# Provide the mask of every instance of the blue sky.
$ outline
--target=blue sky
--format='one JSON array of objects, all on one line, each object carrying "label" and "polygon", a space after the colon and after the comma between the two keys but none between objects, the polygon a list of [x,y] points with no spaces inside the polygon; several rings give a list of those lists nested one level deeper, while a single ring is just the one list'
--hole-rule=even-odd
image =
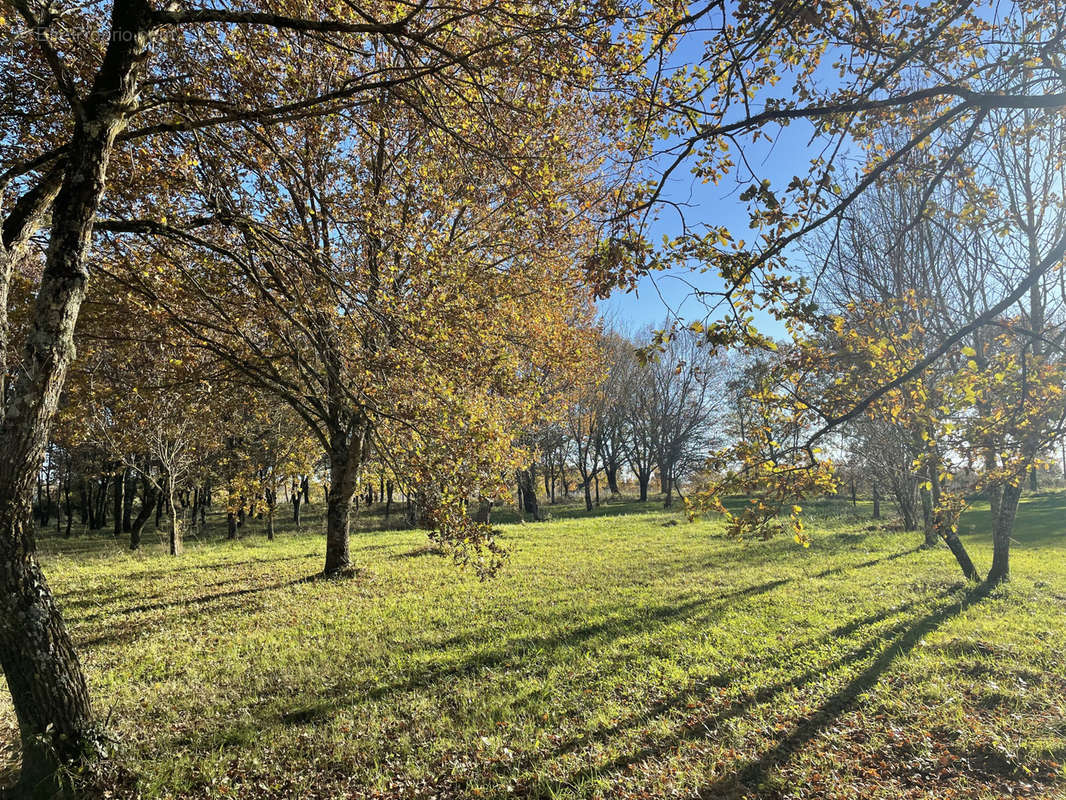
[{"label": "blue sky", "polygon": [[[751,242],[757,237],[748,226],[747,204],[738,197],[752,183],[754,171],[758,179],[769,179],[773,185],[784,188],[794,175],[808,173],[810,159],[822,148],[818,142],[809,145],[810,127],[802,122],[776,132],[773,144],[761,142],[746,149],[747,162],[751,168],[739,167],[718,185],[702,183],[686,170],[678,170],[668,184],[663,194],[665,200],[683,205],[684,222],[691,230],[703,225],[726,225],[735,237]],[[635,330],[650,326],[659,328],[667,317],[679,316],[687,321],[704,318],[708,312],[692,294],[693,287],[712,290],[721,288],[722,282],[716,272],[700,272],[694,269],[656,272],[643,277],[635,291],[627,293],[617,292],[598,304],[604,315],[622,328]],[[651,241],[658,244],[664,235],[674,236],[682,230],[682,221],[677,210],[666,206],[648,231]],[[759,321],[771,330],[777,325],[768,319]]]}]

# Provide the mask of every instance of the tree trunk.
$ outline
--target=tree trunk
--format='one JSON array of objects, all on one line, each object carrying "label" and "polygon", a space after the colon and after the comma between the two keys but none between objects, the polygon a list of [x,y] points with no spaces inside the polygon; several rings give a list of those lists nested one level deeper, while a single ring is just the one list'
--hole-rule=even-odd
[{"label": "tree trunk", "polygon": [[113,528],[113,535],[116,539],[120,537],[123,532],[122,528],[123,512],[123,503],[128,470],[124,469],[116,472],[114,477],[113,498],[114,523]]},{"label": "tree trunk", "polygon": [[66,481],[64,483],[65,530],[63,534],[64,538],[70,538],[72,525],[72,509],[70,488],[71,472],[69,461],[68,461]]},{"label": "tree trunk", "polygon": [[923,517],[924,540],[923,547],[935,547],[938,543],[938,536],[933,523],[933,508],[932,495],[929,489],[921,488],[920,493]]},{"label": "tree trunk", "polygon": [[583,483],[584,494],[586,510],[591,512],[593,509],[593,503],[590,484],[591,480],[587,477]]},{"label": "tree trunk", "polygon": [[947,530],[944,536],[946,543],[958,562],[965,576],[969,579],[975,581],[980,581],[980,576],[977,570],[969,556],[957,533],[953,530]]},{"label": "tree trunk", "polygon": [[161,490],[158,494],[156,501],[154,526],[157,531],[159,529],[165,504],[165,498],[164,494]]},{"label": "tree trunk", "polygon": [[670,508],[672,505],[672,497],[673,493],[672,478],[667,477],[665,484],[665,489],[664,508]]},{"label": "tree trunk", "polygon": [[123,505],[122,532],[127,533],[131,532],[133,516],[133,505],[136,494],[136,481],[133,470],[129,469],[125,470]]},{"label": "tree trunk", "polygon": [[525,514],[530,514],[535,521],[541,520],[541,516],[538,498],[536,492],[536,466],[531,466],[527,469],[519,471],[518,476],[521,504],[521,509]]},{"label": "tree trunk", "polygon": [[327,497],[326,559],[323,574],[330,577],[351,570],[349,539],[352,502],[357,489],[358,476],[362,469],[365,452],[365,444],[369,435],[369,426],[365,421],[351,425],[357,435],[351,437],[344,431],[334,431],[331,437],[330,458],[330,485]]},{"label": "tree trunk", "polygon": [[606,466],[604,471],[609,490],[613,497],[620,494],[617,478],[618,472],[618,464],[611,464],[613,465]]},{"label": "tree trunk", "polygon": [[393,501],[394,486],[391,480],[386,483],[386,494],[385,517],[387,520],[391,513],[391,509]]},{"label": "tree trunk", "polygon": [[993,540],[993,563],[987,578],[988,582],[994,584],[1007,580],[1010,574],[1009,563],[1010,539],[1013,529],[1021,492],[1021,480],[1018,485],[1014,486],[1009,484],[1003,487],[1001,501],[999,505],[999,512],[994,521]]},{"label": "tree trunk", "polygon": [[136,517],[132,522],[130,530],[130,550],[137,550],[141,544],[143,528],[152,514],[157,502],[159,490],[145,477],[141,507]]},{"label": "tree trunk", "polygon": [[648,498],[648,492],[650,481],[650,471],[638,471],[639,498],[640,502],[646,502]]},{"label": "tree trunk", "polygon": [[174,494],[173,483],[168,475],[167,480],[167,497],[169,508],[169,554],[172,556],[180,555],[183,549],[181,525],[178,519],[178,510],[176,507]]},{"label": "tree trunk", "polygon": [[237,540],[237,528],[238,530],[236,515],[232,512],[227,512],[227,540]]},{"label": "tree trunk", "polygon": [[880,501],[880,497],[878,484],[875,481],[872,486],[873,512],[872,518],[875,520],[881,520]]},{"label": "tree trunk", "polygon": [[54,793],[56,768],[77,759],[92,728],[91,705],[80,664],[62,618],[36,560],[29,495],[20,502],[9,494],[0,495],[0,664],[7,681],[19,725],[22,744],[22,770],[15,797],[51,797]]},{"label": "tree trunk", "polygon": [[490,523],[491,510],[493,504],[491,499],[482,497],[479,500],[478,508],[475,517],[475,522],[486,525]]}]

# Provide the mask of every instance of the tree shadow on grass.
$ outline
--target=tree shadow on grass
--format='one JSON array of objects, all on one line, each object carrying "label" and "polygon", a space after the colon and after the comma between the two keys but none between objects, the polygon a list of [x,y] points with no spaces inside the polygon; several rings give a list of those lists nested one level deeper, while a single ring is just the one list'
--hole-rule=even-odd
[{"label": "tree shadow on grass", "polygon": [[861,695],[873,688],[897,659],[910,653],[922,639],[968,608],[986,598],[992,589],[987,583],[968,590],[961,601],[943,606],[900,633],[898,637],[885,646],[870,665],[824,701],[816,712],[796,725],[790,732],[758,757],[741,764],[733,771],[699,790],[696,796],[708,800],[732,795],[758,787],[773,770],[782,766],[801,748],[829,727],[844,713],[850,709]]},{"label": "tree shadow on grass", "polygon": [[[706,615],[721,614],[737,600],[770,592],[788,580],[777,580],[749,586],[723,595],[698,598],[675,604],[628,609],[622,614],[613,614],[602,621],[571,627],[562,627],[551,634],[510,639],[501,646],[481,649],[459,660],[439,659],[419,669],[409,670],[396,680],[385,683],[339,685],[328,691],[329,701],[313,701],[281,711],[279,720],[288,725],[308,724],[329,718],[334,712],[355,702],[372,702],[400,693],[419,690],[432,685],[446,686],[461,678],[487,670],[497,670],[519,665],[529,652],[550,653],[582,646],[604,647],[619,637],[643,633],[699,613]],[[468,635],[449,637],[443,641],[422,643],[424,647],[444,652],[482,644],[483,640]]]},{"label": "tree shadow on grass", "polygon": [[[132,615],[143,614],[180,608],[184,611],[189,609],[209,607],[216,611],[228,601],[287,588],[321,579],[318,574],[260,586],[248,587],[183,599],[177,599],[164,602],[148,603],[113,611],[102,611],[72,620],[75,625],[92,622],[104,618],[126,621]],[[78,646],[87,648],[104,646],[129,641],[136,637],[145,628],[137,621],[132,621],[124,627],[110,627],[108,632],[98,636],[77,640]]]},{"label": "tree shadow on grass", "polygon": [[[656,759],[676,749],[681,743],[709,737],[726,721],[740,717],[759,705],[769,702],[785,693],[823,679],[834,672],[864,660],[877,651],[887,635],[893,637],[892,643],[884,647],[874,665],[859,676],[866,676],[889,653],[893,658],[901,652],[896,648],[913,639],[910,647],[943,621],[962,610],[958,603],[943,608],[916,624],[906,618],[871,637],[859,647],[832,661],[812,667],[800,673],[746,692],[712,713],[700,717],[673,731],[655,743],[619,756],[605,764],[591,765],[547,786],[548,796],[593,778],[622,770],[650,759]],[[606,728],[559,743],[548,757],[552,758],[578,751],[593,744],[604,743],[628,730],[644,726],[676,710],[690,708],[693,703],[713,702],[720,696],[714,690],[724,690],[732,684],[734,675],[719,674],[676,693],[641,712]],[[948,596],[960,588],[957,583],[930,597],[918,598],[903,604],[852,620],[813,639],[795,644],[783,651],[773,651],[769,658],[773,663],[785,663],[800,654],[816,648],[819,643],[845,636],[909,610],[918,604]],[[719,798],[713,791],[725,791],[716,784],[700,797]],[[522,765],[531,769],[540,758],[529,756]],[[869,682],[870,687],[889,664],[890,658]],[[755,670],[768,666],[770,662],[750,665]],[[853,688],[858,678],[838,694]],[[963,602],[972,604],[971,592]],[[789,743],[793,748],[801,743]]]}]

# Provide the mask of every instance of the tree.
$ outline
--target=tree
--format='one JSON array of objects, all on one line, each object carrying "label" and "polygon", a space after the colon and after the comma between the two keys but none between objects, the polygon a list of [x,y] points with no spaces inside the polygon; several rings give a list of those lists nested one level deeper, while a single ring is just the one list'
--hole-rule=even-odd
[{"label": "tree", "polygon": [[[180,134],[254,120],[273,139],[272,123],[341,112],[386,89],[403,87],[405,102],[433,120],[434,102],[445,84],[463,94],[477,91],[478,79],[503,63],[496,53],[548,41],[587,44],[595,51],[611,42],[597,9],[586,16],[579,7],[524,11],[490,6],[473,13],[423,3],[384,14],[352,6],[323,17],[300,5],[257,9],[187,8],[178,3],[155,9],[147,0],[116,0],[109,6],[93,3],[59,13],[33,0],[14,0],[14,24],[4,26],[0,48],[4,84],[0,112],[9,135],[0,146],[0,188],[4,192],[3,247],[0,257],[0,299],[5,301],[5,318],[0,323],[4,365],[14,366],[6,310],[12,276],[33,254],[34,237],[45,228],[40,274],[26,327],[25,346],[14,380],[6,381],[0,439],[6,457],[0,470],[0,660],[17,710],[23,742],[23,788],[50,782],[58,764],[75,761],[92,735],[92,713],[80,666],[36,559],[31,520],[31,495],[74,348],[73,333],[89,281],[90,242],[105,190],[110,186],[109,209],[147,210],[188,164]],[[313,52],[321,61],[337,60],[336,81],[326,85],[305,83],[293,54]],[[344,57],[367,48],[394,58],[355,62]],[[115,185],[116,173],[131,178]]]}]

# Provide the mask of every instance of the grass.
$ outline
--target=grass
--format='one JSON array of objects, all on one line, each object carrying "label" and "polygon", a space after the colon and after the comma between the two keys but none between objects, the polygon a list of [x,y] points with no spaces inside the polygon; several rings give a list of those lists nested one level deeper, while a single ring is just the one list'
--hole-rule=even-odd
[{"label": "grass", "polygon": [[[865,506],[825,505],[816,510],[810,550],[785,540],[740,544],[722,538],[716,521],[686,524],[679,515],[633,503],[608,505],[600,516],[555,509],[553,522],[503,526],[510,561],[500,576],[485,583],[427,552],[423,533],[404,531],[360,532],[352,538],[359,576],[340,581],[309,581],[322,562],[321,519],[311,518],[304,534],[282,528],[272,544],[256,529],[234,543],[204,538],[174,560],[154,545],[133,555],[108,538],[45,539],[43,561],[86,665],[99,715],[109,717],[126,774],[115,796],[283,798],[666,798],[1066,798],[1066,665],[1066,495],[1037,496],[1022,506],[1012,582],[989,593],[965,585],[948,550],[918,551],[921,536],[871,524]],[[986,568],[991,558],[985,517],[974,511],[962,525],[974,560]],[[13,714],[4,695],[0,700],[0,764],[16,761]]]}]

